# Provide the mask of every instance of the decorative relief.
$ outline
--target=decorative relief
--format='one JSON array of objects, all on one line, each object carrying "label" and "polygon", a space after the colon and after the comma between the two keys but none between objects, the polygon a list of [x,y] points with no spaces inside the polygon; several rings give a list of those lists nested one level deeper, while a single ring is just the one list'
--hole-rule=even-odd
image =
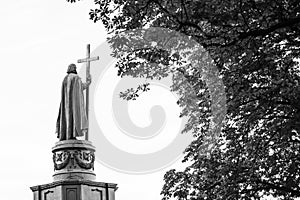
[{"label": "decorative relief", "polygon": [[94,169],[94,163],[95,157],[94,152],[86,150],[67,150],[63,151],[53,152],[53,157],[54,169],[56,170],[60,170],[65,168],[68,167],[68,169],[82,168],[85,169]]},{"label": "decorative relief", "polygon": [[71,154],[70,156],[70,152],[66,151],[62,151],[64,152],[57,152],[53,153],[53,157],[54,169],[56,170],[60,170],[66,167],[68,164],[70,160]]},{"label": "decorative relief", "polygon": [[74,157],[77,163],[81,168],[88,169],[94,169],[94,161],[95,159],[94,152],[77,151],[74,152]]}]

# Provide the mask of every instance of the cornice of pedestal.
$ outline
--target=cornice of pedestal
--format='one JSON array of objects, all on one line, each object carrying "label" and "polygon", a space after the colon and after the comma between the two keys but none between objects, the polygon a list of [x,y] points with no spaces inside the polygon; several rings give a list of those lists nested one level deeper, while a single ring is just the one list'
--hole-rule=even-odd
[{"label": "cornice of pedestal", "polygon": [[34,192],[39,190],[43,190],[52,188],[57,186],[66,185],[85,185],[98,187],[107,188],[111,188],[115,191],[118,189],[117,184],[113,183],[98,182],[94,181],[86,180],[60,180],[51,183],[40,185],[30,187],[30,189]]},{"label": "cornice of pedestal", "polygon": [[87,149],[95,151],[95,148],[92,144],[92,142],[85,140],[64,140],[56,142],[54,147],[52,147],[52,152],[62,149]]}]

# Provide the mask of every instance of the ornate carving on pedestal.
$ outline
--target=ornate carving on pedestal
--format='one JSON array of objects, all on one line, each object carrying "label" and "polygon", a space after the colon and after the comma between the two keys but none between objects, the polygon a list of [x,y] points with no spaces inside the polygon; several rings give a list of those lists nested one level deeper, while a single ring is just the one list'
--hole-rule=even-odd
[{"label": "ornate carving on pedestal", "polygon": [[54,170],[60,170],[64,168],[69,164],[70,158],[70,152],[66,151],[67,152],[54,152],[53,155]]},{"label": "ornate carving on pedestal", "polygon": [[94,180],[96,175],[93,173],[94,167],[95,156],[94,154],[95,150],[94,146],[92,146],[91,142],[83,140],[66,140],[64,141],[60,141],[56,143],[52,150],[53,156],[54,170],[55,172],[53,176],[55,180],[77,179],[81,179]]},{"label": "ornate carving on pedestal", "polygon": [[74,169],[78,167],[85,169],[94,169],[94,163],[95,157],[94,152],[87,150],[77,150],[73,151],[71,150],[67,151],[61,150],[63,151],[55,152],[54,151],[53,155],[54,170],[60,170],[64,168],[69,164],[69,168],[74,168]]},{"label": "ornate carving on pedestal", "polygon": [[76,162],[81,168],[88,169],[94,169],[94,163],[95,157],[94,152],[77,151],[75,151],[74,155],[73,153]]}]

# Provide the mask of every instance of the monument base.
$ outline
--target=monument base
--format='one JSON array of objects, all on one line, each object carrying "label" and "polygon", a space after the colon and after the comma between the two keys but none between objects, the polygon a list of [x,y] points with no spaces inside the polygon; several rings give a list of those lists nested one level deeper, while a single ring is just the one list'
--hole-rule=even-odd
[{"label": "monument base", "polygon": [[117,189],[117,184],[100,182],[95,181],[96,177],[94,170],[94,165],[95,155],[94,157],[95,148],[91,142],[83,140],[64,140],[56,143],[52,150],[54,167],[53,182],[51,183],[30,187],[34,195],[34,200],[115,200],[115,192]]},{"label": "monument base", "polygon": [[54,173],[53,177],[54,181],[65,180],[78,179],[91,180],[95,180],[97,175],[93,172],[94,168],[94,164],[95,156],[94,157],[95,148],[91,142],[83,140],[66,140],[62,141],[58,141],[52,149],[54,166]]},{"label": "monument base", "polygon": [[30,187],[33,192],[34,196],[34,200],[115,200],[115,192],[117,189],[117,184],[110,183],[98,182],[86,180],[61,180],[46,184]]}]

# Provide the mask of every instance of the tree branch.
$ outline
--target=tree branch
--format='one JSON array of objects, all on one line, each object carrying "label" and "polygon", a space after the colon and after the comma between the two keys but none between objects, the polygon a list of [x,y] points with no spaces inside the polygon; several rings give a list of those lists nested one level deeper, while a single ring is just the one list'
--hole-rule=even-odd
[{"label": "tree branch", "polygon": [[300,192],[299,190],[295,190],[291,188],[283,186],[278,185],[271,183],[268,182],[263,180],[257,180],[257,184],[258,183],[268,186],[271,189],[279,190],[281,191],[290,193],[294,196],[300,197],[298,196],[300,196]]},{"label": "tree branch", "polygon": [[245,39],[247,37],[251,36],[255,37],[260,36],[264,36],[278,29],[284,28],[285,27],[292,26],[296,24],[300,23],[300,17],[296,18],[289,19],[285,21],[269,27],[270,28],[265,29],[255,30],[243,33],[241,33],[238,37],[238,39]]}]

